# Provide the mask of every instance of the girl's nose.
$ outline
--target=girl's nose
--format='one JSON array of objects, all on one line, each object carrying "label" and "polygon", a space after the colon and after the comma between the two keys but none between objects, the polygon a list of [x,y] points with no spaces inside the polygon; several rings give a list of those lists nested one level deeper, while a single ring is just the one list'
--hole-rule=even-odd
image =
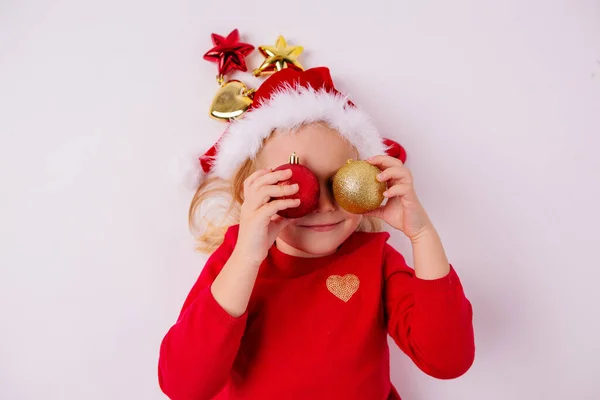
[{"label": "girl's nose", "polygon": [[336,209],[336,205],[332,190],[332,186],[329,182],[321,183],[320,194],[318,206],[316,212],[322,213],[331,212]]}]

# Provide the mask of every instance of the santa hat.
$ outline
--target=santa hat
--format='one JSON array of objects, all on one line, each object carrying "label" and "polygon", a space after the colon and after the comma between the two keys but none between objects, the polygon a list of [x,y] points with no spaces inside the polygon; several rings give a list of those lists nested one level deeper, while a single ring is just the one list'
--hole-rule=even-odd
[{"label": "santa hat", "polygon": [[263,142],[275,129],[292,130],[308,123],[323,122],[337,131],[357,149],[359,160],[386,153],[406,162],[406,153],[403,147],[390,139],[382,137],[366,113],[359,108],[335,88],[329,69],[325,67],[318,67],[303,71],[287,68],[272,74],[254,93],[253,102],[241,119],[233,120],[216,144],[209,149],[200,159],[201,173],[199,184],[205,174],[212,174],[223,179],[230,180],[247,157],[253,159],[262,147]]}]

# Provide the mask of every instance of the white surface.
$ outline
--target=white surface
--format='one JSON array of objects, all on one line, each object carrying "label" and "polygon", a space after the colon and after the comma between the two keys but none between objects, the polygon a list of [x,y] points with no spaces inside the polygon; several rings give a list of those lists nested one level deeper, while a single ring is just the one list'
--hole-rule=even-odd
[{"label": "white surface", "polygon": [[[306,67],[330,66],[340,87],[371,113],[382,130],[406,145],[421,198],[435,221],[475,308],[477,358],[468,374],[455,381],[437,381],[418,372],[397,349],[393,353],[393,380],[406,400],[600,399],[598,372],[600,326],[598,309],[600,198],[600,4],[598,0],[417,1],[369,1],[353,7],[346,1],[309,0],[299,3],[222,2],[105,0],[92,2],[3,0],[0,4],[0,321],[0,398],[10,400],[35,399],[162,399],[156,380],[157,348],[202,266],[203,258],[193,253],[186,223],[189,194],[180,188],[175,167],[178,155],[204,149],[217,139],[223,126],[207,117],[209,103],[216,90],[214,65],[202,60],[213,32],[225,34],[237,26],[246,40],[256,45],[274,43],[278,34],[307,49],[300,59]],[[248,61],[252,69],[262,60],[257,52]],[[407,244],[396,234],[393,241],[404,252]],[[252,85],[247,75],[236,75]]]}]

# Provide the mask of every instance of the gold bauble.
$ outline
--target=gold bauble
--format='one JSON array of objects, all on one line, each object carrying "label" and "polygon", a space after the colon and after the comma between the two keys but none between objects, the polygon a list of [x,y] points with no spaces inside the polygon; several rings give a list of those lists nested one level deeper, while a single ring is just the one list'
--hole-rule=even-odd
[{"label": "gold bauble", "polygon": [[381,205],[384,199],[383,193],[387,188],[386,183],[378,181],[376,177],[381,171],[379,168],[365,161],[360,161],[348,160],[348,162],[338,170],[333,179],[333,194],[336,201],[342,208],[351,213],[356,214],[363,214],[376,209]]}]

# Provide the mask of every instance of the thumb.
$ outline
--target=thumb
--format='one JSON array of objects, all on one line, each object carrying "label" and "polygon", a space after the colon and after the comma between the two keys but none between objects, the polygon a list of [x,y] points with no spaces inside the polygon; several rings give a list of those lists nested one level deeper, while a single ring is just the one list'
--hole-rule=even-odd
[{"label": "thumb", "polygon": [[364,214],[362,215],[366,216],[370,216],[382,219],[383,218],[383,214],[384,206],[381,206],[376,209],[371,211]]},{"label": "thumb", "polygon": [[293,219],[287,219],[282,217],[278,215],[273,215],[275,216],[271,217],[271,222],[273,229],[274,232],[278,233],[291,223],[293,222]]}]

